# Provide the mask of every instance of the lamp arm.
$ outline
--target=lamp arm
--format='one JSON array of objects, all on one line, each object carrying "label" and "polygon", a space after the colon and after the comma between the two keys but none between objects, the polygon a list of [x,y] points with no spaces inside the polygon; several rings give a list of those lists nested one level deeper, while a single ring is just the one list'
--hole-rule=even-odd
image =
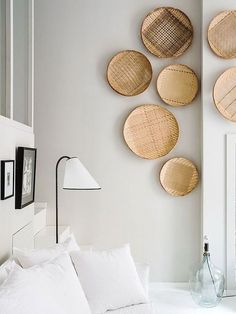
[{"label": "lamp arm", "polygon": [[58,168],[60,163],[63,159],[67,159],[67,160],[71,158],[67,156],[63,156],[59,158],[56,164],[56,242],[57,244],[59,239],[58,224]]}]

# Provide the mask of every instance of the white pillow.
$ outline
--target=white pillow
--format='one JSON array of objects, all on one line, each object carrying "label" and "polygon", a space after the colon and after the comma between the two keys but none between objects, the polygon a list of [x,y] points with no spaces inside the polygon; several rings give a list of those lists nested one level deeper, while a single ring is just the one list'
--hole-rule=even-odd
[{"label": "white pillow", "polygon": [[147,303],[147,298],[137,273],[133,259],[131,255],[129,246],[127,245],[121,248],[108,251],[77,251],[71,252],[71,257],[88,301],[93,314],[100,314],[105,312],[108,310],[112,310],[131,305],[143,303]]},{"label": "white pillow", "polygon": [[146,294],[146,295],[148,299],[149,293],[149,278],[150,268],[148,264],[135,263],[136,269],[140,280]]},{"label": "white pillow", "polygon": [[50,260],[53,259],[62,253],[66,251],[69,252],[79,250],[79,247],[73,235],[73,234],[66,239],[64,243],[56,244],[54,247],[45,249],[29,249],[31,250],[26,249],[22,250],[14,247],[13,252],[14,256],[18,259],[22,267],[25,268],[31,267]]},{"label": "white pillow", "polygon": [[73,233],[71,234],[70,234],[68,238],[62,243],[56,245],[64,247],[67,252],[76,251],[76,250],[80,250],[80,248],[75,238]]},{"label": "white pillow", "polygon": [[5,281],[8,276],[9,273],[14,265],[15,265],[13,260],[10,259],[8,260],[0,266],[0,285]]},{"label": "white pillow", "polygon": [[72,264],[68,253],[64,253],[52,261],[26,269],[24,269],[17,265],[12,269],[7,279],[0,288],[0,313],[3,314],[91,314],[87,301]]}]

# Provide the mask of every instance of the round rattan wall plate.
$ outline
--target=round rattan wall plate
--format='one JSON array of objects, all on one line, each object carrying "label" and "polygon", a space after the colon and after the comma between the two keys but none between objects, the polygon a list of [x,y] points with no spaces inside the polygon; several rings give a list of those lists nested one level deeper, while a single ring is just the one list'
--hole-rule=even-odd
[{"label": "round rattan wall plate", "polygon": [[196,96],[198,91],[198,80],[197,76],[194,71],[187,66],[178,64],[168,66],[162,70],[158,77],[157,82],[157,89],[160,96],[164,102],[172,106],[183,106],[191,103]]},{"label": "round rattan wall plate", "polygon": [[110,85],[115,91],[122,95],[127,96],[134,96],[139,94],[146,90],[150,83],[152,78],[152,68],[150,63],[148,59],[142,53],[135,51],[131,50],[127,50],[118,53],[113,57],[109,63],[107,70],[107,78]]},{"label": "round rattan wall plate", "polygon": [[236,30],[236,11],[224,11],[215,17],[211,22],[209,26],[208,33],[208,41],[210,46],[214,53],[220,57],[227,59],[236,58],[236,42],[235,38]]},{"label": "round rattan wall plate", "polygon": [[160,175],[160,182],[163,187],[170,195],[175,196],[183,196],[189,193],[197,186],[199,179],[198,172],[196,166],[192,162],[187,159],[183,158],[173,158],[165,163],[161,170]]},{"label": "round rattan wall plate", "polygon": [[214,87],[213,96],[215,104],[219,112],[226,118],[231,121],[236,122],[236,66],[225,71],[218,79]]},{"label": "round rattan wall plate", "polygon": [[188,49],[192,42],[193,36],[193,28],[191,22],[185,13],[177,9],[170,7],[160,7],[155,10],[147,15],[143,22],[141,29],[141,34],[142,40],[147,49],[153,54],[158,57],[161,58],[177,57],[181,55]]},{"label": "round rattan wall plate", "polygon": [[173,114],[166,109],[158,105],[141,105],[133,110],[128,117],[124,125],[124,131],[123,129],[124,138],[129,148],[137,155],[143,158],[150,159],[155,159],[165,155],[169,153],[173,149],[177,142],[179,135],[179,129],[178,124]]}]

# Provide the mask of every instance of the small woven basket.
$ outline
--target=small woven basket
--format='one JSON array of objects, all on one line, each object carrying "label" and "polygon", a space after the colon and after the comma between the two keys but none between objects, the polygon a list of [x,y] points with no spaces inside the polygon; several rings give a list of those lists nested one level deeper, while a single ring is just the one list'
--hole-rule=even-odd
[{"label": "small woven basket", "polygon": [[163,187],[170,195],[175,196],[182,196],[186,195],[192,191],[197,185],[199,181],[199,177],[198,172],[196,167],[190,160],[183,158],[173,158],[166,162],[162,168],[160,174],[160,182]]},{"label": "small woven basket", "polygon": [[109,63],[107,70],[107,78],[110,85],[115,91],[122,95],[127,96],[134,96],[139,94],[146,90],[150,83],[152,78],[152,68],[150,63],[148,59],[142,53],[135,51],[131,50],[128,50],[117,53],[112,59]]},{"label": "small woven basket", "polygon": [[236,122],[236,67],[234,67],[227,70],[218,78],[214,87],[213,96],[214,102],[219,112],[227,119],[231,121]]},{"label": "small woven basket", "polygon": [[235,58],[236,56],[236,11],[224,11],[215,17],[211,22],[209,26],[208,33],[208,41],[210,46],[214,53],[220,57],[227,59]]},{"label": "small woven basket", "polygon": [[171,112],[164,108],[160,106],[156,105],[141,105],[133,110],[127,118],[125,123],[123,132],[125,141],[130,149],[137,155],[143,158],[150,159],[155,159],[165,155],[169,153],[173,149],[177,142],[179,135],[179,129],[178,124],[174,116]]},{"label": "small woven basket", "polygon": [[197,76],[194,71],[187,66],[178,64],[168,66],[162,70],[158,77],[157,82],[157,89],[160,96],[164,102],[172,106],[183,106],[189,104],[193,101],[196,96],[198,92],[198,80]]},{"label": "small woven basket", "polygon": [[177,9],[170,7],[160,7],[155,10],[147,15],[143,22],[141,29],[141,34],[142,40],[147,49],[153,54],[158,57],[161,58],[177,57],[181,55],[188,49],[192,42],[193,36],[193,28],[191,22],[185,13]]}]

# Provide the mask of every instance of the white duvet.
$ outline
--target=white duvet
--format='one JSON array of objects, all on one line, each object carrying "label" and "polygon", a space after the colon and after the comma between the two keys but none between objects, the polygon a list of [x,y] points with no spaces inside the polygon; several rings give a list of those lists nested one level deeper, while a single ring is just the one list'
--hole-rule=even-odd
[{"label": "white duvet", "polygon": [[139,304],[141,305],[137,305],[131,306],[117,310],[111,311],[109,311],[103,314],[156,314],[156,312],[151,304]]}]

